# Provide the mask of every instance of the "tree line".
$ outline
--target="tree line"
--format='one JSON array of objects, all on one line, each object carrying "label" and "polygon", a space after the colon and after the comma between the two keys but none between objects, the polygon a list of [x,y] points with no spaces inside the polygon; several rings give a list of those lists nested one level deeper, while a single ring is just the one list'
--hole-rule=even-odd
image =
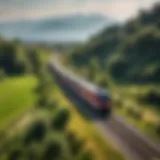
[{"label": "tree line", "polygon": [[[0,158],[6,160],[57,160],[90,160],[94,159],[92,154],[89,150],[85,150],[85,140],[81,139],[72,131],[68,129],[68,124],[71,115],[69,110],[67,108],[69,107],[62,106],[58,99],[56,99],[56,92],[54,89],[55,85],[54,81],[54,77],[51,76],[48,70],[47,65],[40,57],[40,50],[38,49],[26,47],[19,43],[13,42],[1,41],[0,54],[0,63],[1,69],[7,76],[18,75],[22,75],[28,73],[32,73],[36,77],[38,81],[38,85],[35,91],[37,94],[38,98],[36,103],[33,117],[37,115],[37,118],[33,119],[31,123],[26,127],[23,133],[16,135],[12,137],[1,136],[1,141],[3,138],[3,144],[0,148],[1,152]],[[42,117],[39,115],[45,115]]]},{"label": "tree line", "polygon": [[123,25],[119,24],[106,28],[98,34],[92,37],[89,42],[76,48],[70,55],[67,55],[68,63],[72,63],[74,66],[90,68],[91,63],[92,59],[98,59],[98,65],[102,67],[105,72],[110,74],[110,76],[114,79],[116,83],[159,83],[160,81],[160,53],[159,55],[160,49],[160,18],[159,20],[160,14],[160,4],[158,3],[150,10],[142,10],[136,18],[131,19]]}]

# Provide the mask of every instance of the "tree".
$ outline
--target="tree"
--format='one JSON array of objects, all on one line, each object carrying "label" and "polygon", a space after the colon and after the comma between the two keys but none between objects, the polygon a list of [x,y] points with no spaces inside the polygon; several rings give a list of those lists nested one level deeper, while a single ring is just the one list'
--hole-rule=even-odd
[{"label": "tree", "polygon": [[53,129],[62,130],[64,130],[68,122],[70,115],[70,113],[68,109],[64,108],[62,109],[60,109],[58,110],[56,115],[54,116],[53,117],[51,121]]},{"label": "tree", "polygon": [[26,72],[29,66],[25,51],[24,51],[23,47],[19,44],[13,42],[9,42],[4,41],[0,42],[0,66],[5,72],[5,73],[10,75],[17,74],[22,74]]},{"label": "tree", "polygon": [[28,51],[28,57],[31,64],[33,73],[37,74],[36,75],[40,74],[40,72],[42,68],[42,66],[43,66],[39,55],[39,51],[35,49],[31,49],[29,50]]},{"label": "tree", "polygon": [[76,134],[72,132],[68,132],[70,133],[67,133],[67,138],[69,146],[70,149],[72,154],[75,156],[79,154],[81,152],[83,147],[84,147],[84,141],[77,138]]},{"label": "tree", "polygon": [[108,79],[106,75],[103,75],[99,77],[96,81],[97,84],[102,87],[106,87],[104,88],[108,87]]},{"label": "tree", "polygon": [[0,68],[0,81],[4,79],[5,75],[5,74],[4,70]]},{"label": "tree", "polygon": [[59,159],[61,156],[62,152],[62,148],[61,144],[57,141],[54,140],[53,142],[53,140],[49,142],[48,143],[45,148],[43,159],[46,160],[50,160]]},{"label": "tree", "polygon": [[97,60],[94,58],[93,58],[90,63],[89,68],[89,79],[93,81],[95,78],[95,77],[99,70],[99,66]]},{"label": "tree", "polygon": [[25,144],[29,144],[34,141],[38,142],[42,140],[44,137],[46,133],[46,127],[44,122],[42,121],[37,121],[35,122],[31,125],[29,127],[25,135],[24,136],[24,142]]}]

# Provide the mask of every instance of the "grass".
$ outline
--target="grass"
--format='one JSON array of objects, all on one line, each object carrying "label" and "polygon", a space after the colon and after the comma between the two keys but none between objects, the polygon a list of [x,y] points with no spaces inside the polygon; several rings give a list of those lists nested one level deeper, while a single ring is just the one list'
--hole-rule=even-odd
[{"label": "grass", "polygon": [[[124,158],[120,152],[112,146],[109,142],[107,144],[99,134],[98,132],[91,122],[85,119],[82,115],[78,113],[75,107],[62,93],[60,89],[58,87],[54,87],[53,92],[55,96],[60,102],[60,106],[66,106],[71,112],[71,118],[69,122],[68,129],[68,130],[73,131],[77,134],[77,136],[81,138],[86,140],[86,144],[84,149],[88,150],[88,149],[92,151],[95,157],[95,160],[124,160]],[[36,96],[33,91],[36,84],[36,80],[32,77],[27,76],[25,77],[20,77],[10,78],[0,83],[0,87],[2,87],[1,91],[0,92],[0,96],[5,95],[5,97],[3,97],[3,102],[1,99],[0,104],[0,105],[4,104],[6,109],[3,112],[4,117],[2,116],[0,120],[1,124],[5,125],[6,126],[10,122],[17,117],[21,115],[33,106],[34,100]],[[36,117],[36,113],[30,115],[30,118]],[[6,101],[6,99],[10,99],[10,101]],[[4,108],[0,108],[0,112]],[[12,88],[10,93],[9,90],[10,88]],[[27,127],[27,124],[23,125]],[[18,133],[17,130],[16,128],[16,133]],[[25,130],[23,129],[22,133]]]},{"label": "grass", "polygon": [[[108,78],[108,80],[110,88],[109,88],[113,99],[117,99],[117,98],[121,100],[123,104],[123,109],[120,109],[117,105],[117,108],[115,105],[115,112],[123,117],[130,123],[135,125],[140,131],[156,140],[160,141],[160,137],[157,133],[154,125],[160,122],[160,111],[158,107],[158,106],[153,105],[149,104],[144,104],[140,102],[139,103],[139,99],[140,95],[141,97],[145,95],[151,90],[159,91],[158,90],[160,86],[160,85],[149,84],[145,85],[142,84],[138,85],[132,84],[120,85],[116,84],[111,76],[107,72]],[[143,115],[141,119],[142,120],[137,120],[133,117],[126,114],[126,107],[128,107],[128,106],[141,111]],[[71,69],[73,70],[72,66]]]},{"label": "grass", "polygon": [[160,138],[155,129],[151,124],[150,126],[150,121],[149,123],[147,119],[147,121],[143,119],[141,120],[137,120],[132,117],[126,113],[125,109],[116,109],[115,112],[125,118],[129,123],[134,124],[134,126],[146,135],[153,138],[154,140],[159,141],[160,141]]},{"label": "grass", "polygon": [[[159,120],[160,122],[160,113],[156,107],[157,106],[147,104],[139,103],[138,101],[138,97],[146,94],[149,90],[154,88],[155,90],[159,87],[158,86],[156,87],[152,85],[138,85],[140,86],[133,85],[127,85],[125,86],[118,86],[116,87],[116,91],[114,90],[111,92],[113,93],[112,96],[117,99],[118,95],[121,95],[121,102],[123,103],[122,107],[115,106],[115,111],[122,116],[129,122],[132,124],[133,124],[141,131],[148,136],[152,137],[153,139],[158,140],[160,141],[160,137],[157,133],[153,125],[150,124],[156,124]],[[127,110],[126,112],[127,107],[140,109],[142,113],[142,116],[140,120],[137,120],[133,117],[127,114]]]},{"label": "grass", "polygon": [[27,111],[34,106],[34,103],[36,99],[36,95],[34,91],[36,84],[37,83],[35,78],[31,76],[21,76],[23,77],[18,77],[6,78],[5,80],[0,82],[0,130],[2,130],[6,128],[9,124],[21,116]]},{"label": "grass", "polygon": [[[106,70],[106,74],[108,77],[109,89],[113,99],[116,101],[118,98],[123,104],[123,106],[122,107],[118,106],[115,106],[115,112],[121,116],[127,121],[131,124],[132,124],[139,130],[148,136],[156,140],[160,141],[160,136],[156,131],[156,127],[154,126],[160,122],[160,111],[158,106],[153,105],[149,104],[145,104],[141,102],[140,103],[139,97],[142,97],[152,90],[157,91],[158,93],[160,85],[156,84],[130,84],[116,84],[112,76]],[[128,107],[138,110],[142,113],[142,117],[140,120],[136,120],[133,116],[129,115],[126,112],[126,108]],[[70,69],[74,71],[73,66],[71,65]],[[84,76],[81,72],[80,75]]]},{"label": "grass", "polygon": [[58,87],[56,94],[57,98],[60,99],[61,104],[68,107],[69,105],[69,109],[71,112],[71,118],[68,129],[74,131],[80,137],[86,140],[86,148],[91,150],[92,151],[94,155],[96,160],[124,160],[124,159],[123,155],[108,142],[108,143],[102,138],[96,129],[91,122],[87,120],[78,112],[73,104],[62,94],[60,89]]}]

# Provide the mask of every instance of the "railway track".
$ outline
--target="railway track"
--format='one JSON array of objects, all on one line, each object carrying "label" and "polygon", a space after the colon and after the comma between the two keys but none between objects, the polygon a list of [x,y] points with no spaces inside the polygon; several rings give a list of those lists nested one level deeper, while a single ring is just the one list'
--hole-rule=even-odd
[{"label": "railway track", "polygon": [[105,141],[105,137],[108,141],[108,136],[110,137],[109,139],[124,152],[127,158],[127,160],[155,160],[160,159],[160,147],[157,146],[152,143],[147,139],[140,133],[136,131],[133,127],[126,125],[120,118],[115,115],[112,115],[109,119],[105,120],[100,117],[92,110],[87,106],[89,105],[68,87],[70,86],[65,86],[58,80],[57,79],[57,83],[61,88],[66,96],[74,103],[78,110],[80,112],[89,118],[98,129],[104,138]]},{"label": "railway track", "polygon": [[[159,158],[160,160],[160,150],[154,146],[149,142],[145,139],[140,136],[137,132],[135,132],[127,126],[120,121],[119,120],[114,114],[108,121],[102,121],[102,122],[95,124],[102,129],[102,132],[108,133],[106,135],[111,137],[111,139],[115,141],[118,146],[123,149],[124,153],[126,154],[128,158],[135,160],[153,160],[157,158]],[[105,135],[104,133],[102,134]]]}]

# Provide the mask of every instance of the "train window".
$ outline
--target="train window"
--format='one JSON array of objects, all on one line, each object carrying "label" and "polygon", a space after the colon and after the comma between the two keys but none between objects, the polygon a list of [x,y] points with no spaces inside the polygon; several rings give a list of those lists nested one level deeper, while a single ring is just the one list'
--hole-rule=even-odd
[{"label": "train window", "polygon": [[110,99],[108,95],[104,94],[100,94],[99,97],[101,101],[108,101],[106,100]]}]

